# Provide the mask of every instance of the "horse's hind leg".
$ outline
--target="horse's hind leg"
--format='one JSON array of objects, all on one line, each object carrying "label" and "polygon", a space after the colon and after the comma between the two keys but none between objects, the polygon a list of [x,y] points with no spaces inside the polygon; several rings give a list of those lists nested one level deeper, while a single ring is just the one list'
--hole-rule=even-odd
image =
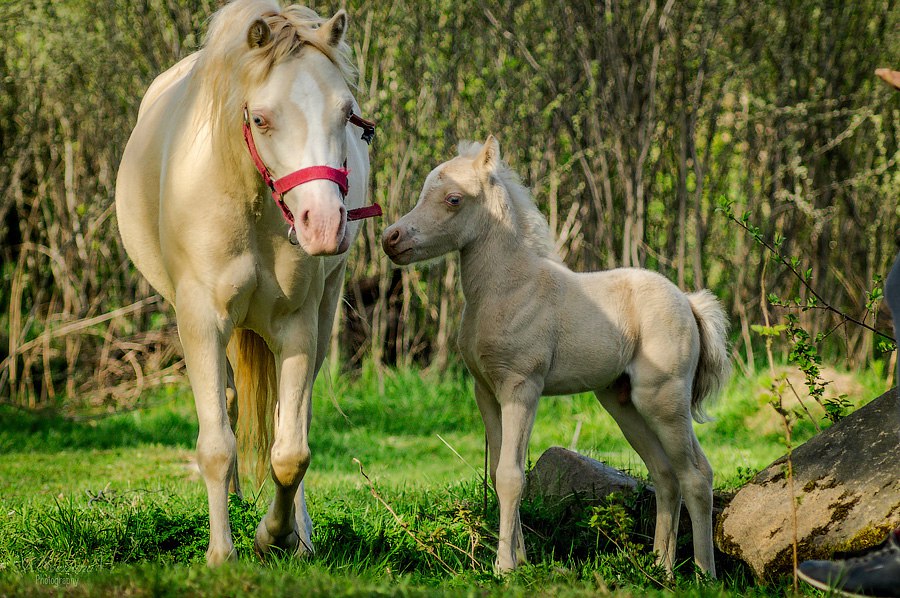
[{"label": "horse's hind leg", "polygon": [[655,432],[648,427],[644,419],[630,400],[624,403],[617,392],[604,389],[595,393],[599,402],[617,422],[625,437],[647,466],[655,490],[656,516],[653,549],[657,554],[658,561],[671,574],[673,569],[677,538],[677,531],[681,505],[681,495],[678,480],[674,470]]},{"label": "horse's hind leg", "polygon": [[[230,362],[226,357],[227,380],[225,393],[226,399],[226,408],[232,433],[236,435],[236,429],[238,417],[238,410],[237,391],[235,382],[233,369]],[[236,453],[231,467],[230,475],[229,492],[242,497],[239,480],[237,454]]]},{"label": "horse's hind leg", "polygon": [[711,577],[715,578],[715,568],[712,535],[712,497],[713,471],[695,436],[690,410],[690,382],[672,376],[661,380],[656,376],[651,376],[657,380],[645,384],[633,381],[632,401],[648,426],[655,434],[676,475],[691,519],[695,562],[700,569]]}]

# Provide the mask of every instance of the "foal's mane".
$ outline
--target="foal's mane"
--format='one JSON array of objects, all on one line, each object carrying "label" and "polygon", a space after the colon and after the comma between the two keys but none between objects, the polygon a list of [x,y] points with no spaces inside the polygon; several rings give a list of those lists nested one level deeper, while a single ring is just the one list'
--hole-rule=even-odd
[{"label": "foal's mane", "polygon": [[[534,201],[530,190],[522,184],[520,176],[503,160],[499,160],[494,174],[505,192],[514,220],[513,224],[521,238],[522,243],[531,249],[540,256],[555,260],[561,261],[556,249],[552,234],[546,219],[540,211]],[[459,156],[467,158],[475,158],[482,149],[483,143],[463,141],[459,145]]]},{"label": "foal's mane", "polygon": [[[290,57],[297,55],[309,46],[325,55],[340,71],[352,88],[355,71],[350,61],[350,48],[342,41],[336,48],[322,42],[315,31],[326,21],[310,8],[294,5],[282,9],[277,0],[235,0],[217,11],[211,18],[200,56],[192,72],[192,81],[200,100],[211,108],[208,113],[211,139],[214,146],[223,150],[223,155],[231,162],[229,170],[234,173],[248,173],[248,167],[240,168],[240,158],[246,151],[241,132],[246,91],[262,84],[277,64]],[[264,19],[271,32],[271,41],[260,48],[250,48],[246,37],[250,26],[256,19]]]}]

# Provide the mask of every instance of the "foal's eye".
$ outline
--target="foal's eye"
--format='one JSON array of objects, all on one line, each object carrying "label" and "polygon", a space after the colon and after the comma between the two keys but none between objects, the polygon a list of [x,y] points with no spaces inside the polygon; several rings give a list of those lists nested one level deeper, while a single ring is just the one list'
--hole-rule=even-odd
[{"label": "foal's eye", "polygon": [[461,195],[454,193],[447,195],[444,200],[446,204],[450,206],[455,207],[459,206],[461,201]]},{"label": "foal's eye", "polygon": [[268,124],[265,118],[258,114],[252,114],[252,120],[255,126],[261,129],[264,129],[268,127]]}]

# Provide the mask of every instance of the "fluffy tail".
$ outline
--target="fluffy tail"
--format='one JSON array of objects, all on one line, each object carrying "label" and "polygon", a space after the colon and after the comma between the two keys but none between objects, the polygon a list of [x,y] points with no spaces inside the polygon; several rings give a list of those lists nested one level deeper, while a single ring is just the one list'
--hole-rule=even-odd
[{"label": "fluffy tail", "polygon": [[233,334],[228,346],[227,353],[235,374],[238,408],[238,418],[236,430],[240,467],[253,471],[257,487],[261,485],[268,472],[268,456],[271,448],[274,412],[274,407],[277,396],[277,386],[274,357],[263,339],[254,332],[244,329],[238,329]]},{"label": "fluffy tail", "polygon": [[691,401],[691,413],[696,422],[702,422],[710,420],[703,410],[704,401],[715,396],[725,384],[730,376],[731,370],[727,339],[728,325],[727,317],[717,298],[708,290],[687,294],[698,327],[700,339],[700,353],[698,366],[694,377]]}]

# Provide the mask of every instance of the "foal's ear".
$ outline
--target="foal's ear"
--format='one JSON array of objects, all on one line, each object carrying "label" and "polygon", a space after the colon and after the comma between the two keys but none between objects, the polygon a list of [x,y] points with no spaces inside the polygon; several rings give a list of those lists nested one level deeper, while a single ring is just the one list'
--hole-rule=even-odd
[{"label": "foal's ear", "polygon": [[484,144],[475,160],[475,164],[487,173],[492,173],[496,170],[501,158],[499,144],[496,138],[491,133]]},{"label": "foal's ear", "polygon": [[336,47],[340,44],[344,37],[347,28],[348,18],[345,10],[341,9],[330,19],[321,25],[318,30],[318,34],[323,41],[329,46]]},{"label": "foal's ear", "polygon": [[268,44],[271,39],[271,31],[266,22],[262,19],[256,19],[249,27],[247,35],[247,42],[250,48],[257,48]]}]

